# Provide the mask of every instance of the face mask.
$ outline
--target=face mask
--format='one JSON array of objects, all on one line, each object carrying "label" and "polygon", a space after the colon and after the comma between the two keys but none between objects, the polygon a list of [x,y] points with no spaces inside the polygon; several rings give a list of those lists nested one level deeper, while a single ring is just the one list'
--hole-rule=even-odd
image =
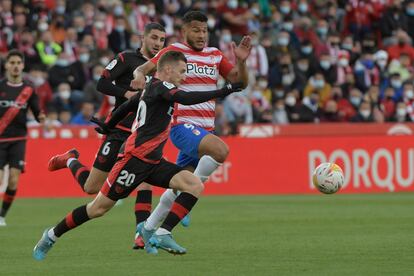
[{"label": "face mask", "polygon": [[367,69],[372,69],[374,66],[374,62],[371,60],[363,60],[362,63]]},{"label": "face mask", "polygon": [[96,82],[97,81],[101,78],[101,75],[95,74],[94,73],[93,78]]},{"label": "face mask", "polygon": [[141,43],[139,42],[131,42],[130,45],[131,48],[135,50],[135,49],[139,49],[141,47]]},{"label": "face mask", "polygon": [[64,14],[65,12],[65,6],[57,6],[56,9],[56,13],[59,14]]},{"label": "face mask", "polygon": [[236,9],[238,6],[238,1],[236,0],[229,0],[227,4],[230,9]]},{"label": "face mask", "polygon": [[404,108],[398,108],[396,112],[397,114],[397,116],[401,117],[405,117],[407,113],[406,109]]},{"label": "face mask", "polygon": [[342,44],[341,47],[343,49],[351,51],[353,49],[353,45],[351,44]]},{"label": "face mask", "polygon": [[285,101],[286,105],[291,107],[295,105],[296,103],[296,98],[292,96],[287,96],[289,97],[286,97]]},{"label": "face mask", "polygon": [[70,98],[71,92],[68,90],[61,90],[63,91],[59,91],[59,95],[61,99],[62,98],[64,100],[66,100]]},{"label": "face mask", "polygon": [[382,68],[383,68],[387,65],[387,61],[383,59],[379,60],[378,59],[377,64]]},{"label": "face mask", "polygon": [[79,61],[83,63],[87,63],[89,61],[90,55],[87,53],[82,53],[84,54],[80,54],[79,59]]},{"label": "face mask", "polygon": [[123,8],[120,6],[116,6],[114,9],[114,15],[119,16],[121,16],[123,13]]},{"label": "face mask", "polygon": [[43,22],[39,24],[38,27],[39,31],[43,32],[49,29],[47,28],[49,27],[47,23],[45,22]]},{"label": "face mask", "polygon": [[79,27],[76,29],[78,33],[82,33],[84,31],[84,27]]},{"label": "face mask", "polygon": [[414,97],[414,92],[411,90],[406,90],[408,91],[404,91],[406,92],[404,93],[406,98],[409,99],[413,99]]},{"label": "face mask", "polygon": [[280,7],[280,12],[283,14],[289,14],[290,12],[290,7],[288,6],[284,6]]},{"label": "face mask", "polygon": [[289,85],[291,85],[293,81],[293,76],[289,74],[287,75],[283,75],[282,78],[282,84],[286,86]]},{"label": "face mask", "polygon": [[124,32],[125,31],[125,27],[121,25],[122,26],[117,26],[116,25],[115,30],[119,32]]},{"label": "face mask", "polygon": [[257,46],[259,44],[259,40],[257,38],[253,38],[251,41],[251,43],[253,46]]},{"label": "face mask", "polygon": [[265,80],[262,80],[258,82],[259,87],[263,89],[266,89],[268,84],[269,83]]},{"label": "face mask", "polygon": [[306,13],[308,11],[308,7],[307,3],[300,3],[298,7],[298,10],[302,13]]},{"label": "face mask", "polygon": [[287,46],[289,43],[289,39],[285,37],[282,37],[278,39],[278,44],[282,46]]},{"label": "face mask", "polygon": [[232,36],[229,34],[226,34],[222,35],[222,41],[225,43],[230,43],[232,40]]},{"label": "face mask", "polygon": [[305,47],[301,47],[301,51],[305,54],[310,54],[312,51],[313,50],[311,46],[303,46]]},{"label": "face mask", "polygon": [[148,16],[150,17],[154,17],[156,12],[155,9],[151,9],[149,10],[148,11]]},{"label": "face mask", "polygon": [[56,61],[56,65],[64,67],[69,66],[70,62],[68,60],[64,59],[59,59]]},{"label": "face mask", "polygon": [[330,68],[331,66],[331,65],[330,61],[325,60],[321,60],[323,61],[320,61],[320,66],[324,69],[326,70]]},{"label": "face mask", "polygon": [[283,90],[279,90],[275,92],[276,97],[278,98],[282,98],[284,95],[284,91]]},{"label": "face mask", "polygon": [[397,89],[401,87],[402,86],[402,82],[399,80],[391,80],[391,85],[392,87]]},{"label": "face mask", "polygon": [[41,77],[36,77],[38,78],[35,78],[34,77],[33,82],[36,87],[43,85],[45,83],[45,79]]},{"label": "face mask", "polygon": [[317,29],[317,33],[323,36],[324,36],[328,33],[328,29],[324,27],[318,27]]},{"label": "face mask", "polygon": [[139,12],[142,14],[146,14],[148,11],[148,7],[146,5],[143,5],[139,6]]},{"label": "face mask", "polygon": [[359,106],[359,105],[361,102],[361,98],[356,96],[351,96],[350,99],[351,104],[353,104],[355,106]]},{"label": "face mask", "polygon": [[307,63],[298,63],[298,69],[304,72],[306,72],[309,68],[309,64]]},{"label": "face mask", "polygon": [[360,115],[361,113],[362,117],[367,118],[369,117],[371,113],[370,110],[362,110],[361,112],[360,110]]},{"label": "face mask", "polygon": [[341,67],[347,67],[349,64],[348,60],[345,58],[341,58],[338,63]]},{"label": "face mask", "polygon": [[100,21],[96,21],[94,25],[96,29],[103,29],[104,27],[104,22]]},{"label": "face mask", "polygon": [[414,16],[414,8],[407,8],[407,10],[406,11],[409,16]]},{"label": "face mask", "polygon": [[284,23],[283,25],[283,29],[285,29],[287,31],[292,31],[294,26],[293,23],[289,22],[288,23]]},{"label": "face mask", "polygon": [[252,14],[256,16],[260,15],[260,10],[256,8],[252,8],[251,10]]},{"label": "face mask", "polygon": [[103,58],[100,58],[100,63],[102,66],[106,66],[110,61],[109,58],[105,57],[101,57]]},{"label": "face mask", "polygon": [[325,84],[324,80],[315,80],[317,79],[313,80],[313,86],[318,89],[319,89],[323,88]]},{"label": "face mask", "polygon": [[215,19],[212,18],[208,19],[207,23],[208,27],[208,28],[213,29],[215,27],[216,23]]}]

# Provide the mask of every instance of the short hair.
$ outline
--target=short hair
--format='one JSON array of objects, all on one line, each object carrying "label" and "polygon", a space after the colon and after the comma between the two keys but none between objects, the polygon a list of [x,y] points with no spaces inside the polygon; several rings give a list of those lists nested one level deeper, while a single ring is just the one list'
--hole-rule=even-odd
[{"label": "short hair", "polygon": [[209,21],[208,20],[207,16],[203,13],[199,11],[190,11],[186,13],[182,19],[184,24],[187,24],[193,21],[205,22]]},{"label": "short hair", "polygon": [[158,62],[158,71],[162,69],[166,64],[182,61],[186,63],[187,63],[187,60],[185,56],[182,52],[176,51],[168,51],[162,55]]},{"label": "short hair", "polygon": [[24,54],[18,50],[16,49],[14,49],[9,51],[6,57],[6,61],[8,61],[11,57],[16,56],[20,57],[23,63],[24,61]]},{"label": "short hair", "polygon": [[153,30],[158,30],[165,33],[166,31],[164,27],[160,24],[155,22],[151,22],[151,23],[146,24],[144,30],[144,35],[150,34],[149,33]]}]

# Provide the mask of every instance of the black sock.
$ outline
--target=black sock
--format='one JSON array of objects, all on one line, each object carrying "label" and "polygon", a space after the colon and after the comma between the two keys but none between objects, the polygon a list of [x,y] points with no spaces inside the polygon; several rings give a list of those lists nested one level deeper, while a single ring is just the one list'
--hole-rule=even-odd
[{"label": "black sock", "polygon": [[186,192],[182,192],[175,200],[171,208],[171,209],[166,218],[161,226],[161,228],[163,228],[169,231],[173,231],[172,230],[191,210],[196,203],[198,199],[198,198]]},{"label": "black sock", "polygon": [[87,214],[86,207],[86,205],[82,205],[84,206],[79,207],[71,212],[59,223],[54,227],[54,232],[57,237],[59,237],[68,231],[79,226],[90,219]]},{"label": "black sock", "polygon": [[135,206],[135,210],[136,224],[138,225],[139,223],[144,221],[150,216],[151,212],[152,195],[152,191],[150,190],[138,190],[137,193],[136,201]]},{"label": "black sock", "polygon": [[84,190],[84,185],[88,177],[90,172],[88,168],[79,162],[79,160],[75,159],[70,163],[69,168],[71,170],[72,174],[75,178],[79,185],[81,186],[82,190]]},{"label": "black sock", "polygon": [[3,217],[5,217],[14,200],[16,192],[16,190],[12,190],[8,188],[7,188],[3,196],[3,200],[2,207],[0,212],[0,216]]}]

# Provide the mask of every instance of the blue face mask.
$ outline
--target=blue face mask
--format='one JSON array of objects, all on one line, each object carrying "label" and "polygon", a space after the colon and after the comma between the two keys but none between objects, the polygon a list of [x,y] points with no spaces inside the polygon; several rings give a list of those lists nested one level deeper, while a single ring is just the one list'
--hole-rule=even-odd
[{"label": "blue face mask", "polygon": [[370,60],[366,60],[362,61],[363,65],[368,69],[372,69],[374,66],[374,61]]},{"label": "blue face mask", "polygon": [[312,47],[310,46],[305,46],[301,48],[302,52],[305,54],[310,54],[312,51]]},{"label": "blue face mask", "polygon": [[324,36],[325,35],[328,33],[328,29],[324,27],[321,27],[317,28],[317,33]]},{"label": "blue face mask", "polygon": [[414,8],[407,8],[407,10],[406,11],[409,16],[414,16]]}]

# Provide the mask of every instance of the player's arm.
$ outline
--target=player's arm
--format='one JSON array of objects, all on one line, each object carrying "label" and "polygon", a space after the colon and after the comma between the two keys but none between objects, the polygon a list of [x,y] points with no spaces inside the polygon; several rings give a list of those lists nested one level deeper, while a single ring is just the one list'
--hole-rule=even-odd
[{"label": "player's arm", "polygon": [[100,79],[98,81],[97,86],[97,90],[102,93],[108,95],[119,97],[124,97],[129,98],[136,94],[136,92],[117,86],[112,82],[128,70],[130,70],[126,62],[124,55],[121,52],[117,57],[110,62],[105,68]]},{"label": "player's arm", "polygon": [[191,105],[200,103],[208,101],[212,99],[217,98],[224,97],[234,92],[240,92],[243,88],[242,83],[232,83],[234,84],[229,84],[222,88],[223,89],[208,91],[195,91],[187,92],[182,90],[176,89],[170,89],[163,93],[162,95],[165,100],[179,103],[185,105]]},{"label": "player's arm", "polygon": [[36,93],[34,91],[28,101],[29,107],[30,108],[35,118],[39,123],[43,123],[46,117],[43,111],[41,111],[39,101],[39,99]]},{"label": "player's arm", "polygon": [[[246,62],[247,59],[250,54],[251,48],[251,37],[245,36],[237,47],[233,41],[231,45],[233,51],[236,58],[236,66],[231,69],[224,77],[231,83],[238,82],[242,82],[245,88],[248,84],[248,72]],[[221,71],[225,71],[226,73],[226,68],[228,68],[228,59],[223,58],[222,62],[220,66]],[[224,70],[221,69],[224,68]]]},{"label": "player's arm", "polygon": [[113,112],[111,117],[110,120],[105,123],[97,118],[94,117],[90,120],[99,126],[98,128],[95,128],[97,132],[104,134],[107,134],[114,130],[117,124],[125,118],[130,112],[134,112],[137,110],[140,99],[141,93],[138,93],[122,104]]}]

